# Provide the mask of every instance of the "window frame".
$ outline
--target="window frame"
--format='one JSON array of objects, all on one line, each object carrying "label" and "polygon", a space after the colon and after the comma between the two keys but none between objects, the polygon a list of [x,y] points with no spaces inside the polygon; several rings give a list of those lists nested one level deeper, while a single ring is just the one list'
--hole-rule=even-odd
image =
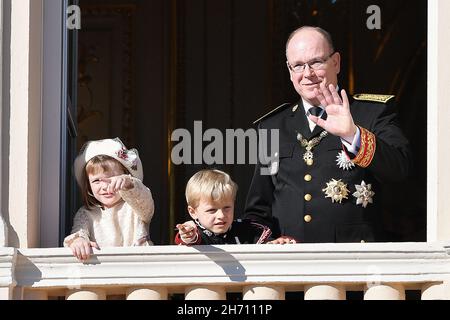
[{"label": "window frame", "polygon": [[[60,28],[65,25],[66,9],[70,0],[44,0],[43,73],[43,97],[41,167],[41,205],[40,230],[42,247],[53,247],[61,245],[61,240],[65,237],[67,217],[71,217],[67,213],[76,202],[74,192],[67,192],[67,181],[66,173],[72,162],[62,150],[67,150],[68,137],[61,133],[68,131],[67,120],[70,115],[61,105],[65,105],[67,98],[67,72],[68,65],[67,58],[63,49],[68,40],[66,28]],[[443,235],[439,233],[439,222],[442,217],[438,214],[439,204],[439,198],[443,194],[438,184],[439,179],[439,156],[439,139],[438,134],[441,122],[439,122],[439,96],[445,88],[440,85],[439,58],[442,53],[437,52],[441,45],[439,31],[444,30],[439,24],[441,1],[428,1],[428,21],[427,30],[428,38],[427,71],[428,75],[427,102],[427,231],[426,242],[434,242],[439,240]],[[74,136],[76,135],[76,121],[72,128]],[[54,168],[61,168],[56,175]],[[68,206],[67,202],[70,196],[72,200]]]}]

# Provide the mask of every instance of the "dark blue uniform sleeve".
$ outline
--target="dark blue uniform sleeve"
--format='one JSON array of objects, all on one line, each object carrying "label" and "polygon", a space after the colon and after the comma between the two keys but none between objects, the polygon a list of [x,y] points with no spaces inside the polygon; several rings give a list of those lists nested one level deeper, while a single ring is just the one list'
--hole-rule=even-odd
[{"label": "dark blue uniform sleeve", "polygon": [[[260,157],[258,157],[258,162],[255,166],[255,169],[252,180],[247,197],[244,215],[244,218],[252,220],[269,227],[273,231],[277,229],[272,218],[272,206],[274,189],[274,185],[272,181],[272,176],[267,174],[260,174],[264,172],[268,173],[270,164],[264,164],[260,162]],[[267,155],[267,150],[263,150],[259,154]],[[269,144],[259,144],[259,146],[263,147]],[[261,130],[261,125],[259,125],[257,130]],[[278,236],[276,233],[274,236]]]},{"label": "dark blue uniform sleeve", "polygon": [[[363,103],[359,102],[352,106],[352,114],[355,113],[356,118],[360,119],[361,123],[355,123],[375,134],[376,148],[373,158],[367,168],[380,183],[385,183],[398,182],[407,178],[411,171],[412,165],[412,156],[408,140],[404,136],[398,124],[397,117],[395,111],[395,105],[392,103],[385,104],[373,103]],[[373,113],[378,113],[375,117]]]}]

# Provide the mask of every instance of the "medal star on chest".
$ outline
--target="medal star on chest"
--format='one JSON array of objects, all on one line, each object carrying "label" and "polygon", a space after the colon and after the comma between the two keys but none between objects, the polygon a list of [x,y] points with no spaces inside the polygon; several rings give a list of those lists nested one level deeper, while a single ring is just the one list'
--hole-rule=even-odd
[{"label": "medal star on chest", "polygon": [[349,192],[350,192],[345,183],[340,180],[337,180],[333,179],[327,183],[327,187],[321,190],[326,194],[325,198],[331,198],[332,202],[332,203],[337,202],[342,203],[343,198],[344,199],[348,199]]},{"label": "medal star on chest", "polygon": [[348,171],[352,170],[355,166],[355,165],[350,159],[347,155],[345,151],[341,151],[337,156],[337,160],[336,161],[339,168]]},{"label": "medal star on chest", "polygon": [[373,197],[375,193],[372,189],[372,185],[370,184],[366,184],[363,180],[360,185],[355,185],[356,190],[357,191],[353,193],[353,195],[357,200],[356,204],[359,205],[361,204],[365,209],[369,203],[373,203]]}]

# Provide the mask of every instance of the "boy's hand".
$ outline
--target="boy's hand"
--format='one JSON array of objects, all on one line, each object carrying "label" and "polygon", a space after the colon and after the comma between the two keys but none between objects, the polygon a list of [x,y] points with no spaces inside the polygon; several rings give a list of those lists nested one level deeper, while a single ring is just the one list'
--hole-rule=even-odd
[{"label": "boy's hand", "polygon": [[109,193],[115,193],[119,191],[120,190],[129,190],[133,188],[134,186],[130,175],[124,174],[123,175],[115,176],[108,178],[103,178],[99,180],[108,184],[107,191]]},{"label": "boy's hand", "polygon": [[89,241],[83,238],[77,238],[69,246],[72,251],[73,254],[78,260],[83,261],[88,259],[92,253],[92,251],[91,247],[93,247],[97,249],[100,249],[97,243],[92,241]]},{"label": "boy's hand", "polygon": [[267,244],[293,244],[297,243],[297,242],[294,238],[286,236],[282,236],[274,240],[267,242]]},{"label": "boy's hand", "polygon": [[197,228],[196,224],[192,221],[188,221],[182,224],[177,224],[176,227],[178,229],[181,240],[185,243],[188,244],[196,242],[198,238]]}]

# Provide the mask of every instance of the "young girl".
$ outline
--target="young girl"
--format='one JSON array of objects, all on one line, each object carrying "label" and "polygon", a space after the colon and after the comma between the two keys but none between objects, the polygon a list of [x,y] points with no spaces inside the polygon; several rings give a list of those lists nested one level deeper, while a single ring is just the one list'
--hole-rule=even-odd
[{"label": "young girl", "polygon": [[188,206],[188,212],[194,221],[188,221],[182,224],[177,225],[178,232],[175,238],[175,243],[180,245],[221,244],[257,244],[268,243],[275,244],[296,243],[295,239],[286,237],[282,237],[275,239],[270,239],[271,231],[268,227],[247,219],[238,219],[234,220],[234,205],[238,186],[232,180],[229,175],[222,171],[218,170],[201,170],[192,176],[188,182],[186,188],[186,198]]},{"label": "young girl", "polygon": [[74,255],[80,260],[87,260],[92,252],[91,247],[98,248],[103,247],[152,245],[148,233],[149,225],[154,212],[154,204],[150,190],[142,184],[143,174],[142,164],[136,149],[127,150],[119,138],[89,141],[84,145],[74,163],[74,173],[83,195],[85,205],[81,207],[75,215],[71,234],[64,239],[64,247],[70,247]]}]

